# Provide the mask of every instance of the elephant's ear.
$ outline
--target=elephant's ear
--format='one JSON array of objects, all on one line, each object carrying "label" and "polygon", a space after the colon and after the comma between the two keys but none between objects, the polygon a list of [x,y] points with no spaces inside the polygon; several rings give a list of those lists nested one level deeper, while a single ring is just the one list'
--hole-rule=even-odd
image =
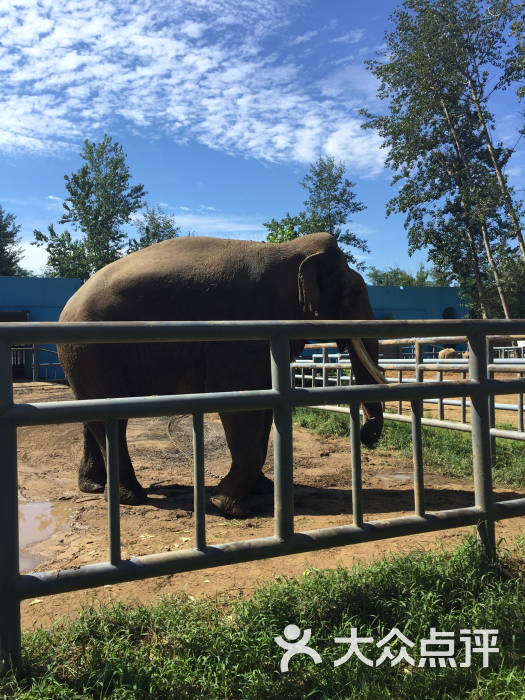
[{"label": "elephant's ear", "polygon": [[298,278],[299,284],[299,300],[304,312],[313,316],[317,316],[319,311],[320,293],[318,282],[318,268],[324,256],[324,252],[319,252],[305,258],[299,268],[299,274]]},{"label": "elephant's ear", "polygon": [[304,259],[299,268],[299,274],[298,278],[299,286],[299,300],[304,312],[308,315],[314,317],[318,317],[320,307],[321,297],[328,279],[335,271],[339,262],[340,251],[335,247],[330,247],[327,250],[315,253]]}]

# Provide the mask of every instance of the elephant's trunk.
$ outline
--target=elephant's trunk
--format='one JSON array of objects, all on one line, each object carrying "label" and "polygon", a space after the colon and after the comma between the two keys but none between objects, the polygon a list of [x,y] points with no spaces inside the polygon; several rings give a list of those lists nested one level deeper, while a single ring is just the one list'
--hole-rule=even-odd
[{"label": "elephant's trunk", "polygon": [[[378,367],[378,341],[374,339],[353,339],[346,343],[352,364],[352,369],[356,382],[361,385],[387,383],[386,378]],[[364,423],[361,429],[360,437],[363,444],[369,446],[374,444],[380,439],[383,425],[383,408],[380,402],[363,404]]]}]

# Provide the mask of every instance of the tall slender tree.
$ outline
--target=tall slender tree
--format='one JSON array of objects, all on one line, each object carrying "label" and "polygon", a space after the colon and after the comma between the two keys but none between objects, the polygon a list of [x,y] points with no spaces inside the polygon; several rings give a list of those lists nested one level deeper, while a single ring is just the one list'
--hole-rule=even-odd
[{"label": "tall slender tree", "polygon": [[[274,219],[262,224],[268,229],[267,242],[284,242],[309,233],[324,231],[333,235],[341,246],[351,247],[366,253],[370,252],[366,242],[347,229],[342,228],[350,222],[349,216],[366,208],[362,203],[357,201],[352,188],[356,186],[345,177],[346,168],[344,160],[337,163],[332,155],[320,156],[317,161],[311,165],[307,174],[299,184],[309,192],[309,198],[304,202],[305,210],[293,217],[287,212],[285,217],[278,221]],[[345,253],[347,261],[359,269],[364,268],[364,263],[358,261],[354,254],[346,248]]]},{"label": "tall slender tree", "polygon": [[[376,117],[365,110],[361,113],[369,119],[364,128],[375,128],[385,139],[383,146],[390,148],[386,163],[395,170],[394,184],[403,181],[399,194],[388,205],[387,212],[400,211],[406,214],[411,249],[423,245],[429,246],[431,259],[435,248],[438,257],[442,255],[441,237],[451,225],[457,233],[452,251],[452,258],[464,255],[470,262],[484,317],[489,314],[482,272],[485,262],[489,265],[505,317],[509,318],[510,312],[495,250],[508,250],[509,238],[520,240],[519,218],[503,170],[513,150],[491,142],[490,133],[494,120],[487,108],[487,102],[495,90],[504,89],[509,82],[502,53],[504,31],[514,13],[511,3],[504,0],[500,3],[497,21],[490,13],[491,8],[474,0],[406,0],[393,14],[394,30],[386,35],[388,49],[382,54],[386,61],[367,61],[368,67],[380,80],[379,98],[389,101],[389,114]],[[484,68],[490,65],[500,73],[489,91],[488,73]]]},{"label": "tall slender tree", "polygon": [[[79,154],[85,162],[77,172],[64,176],[69,195],[63,204],[65,211],[58,224],[71,224],[73,230],[81,234],[80,239],[74,240],[70,234],[56,234],[49,229],[49,234],[34,231],[36,245],[43,245],[49,254],[48,273],[54,274],[69,268],[72,274],[77,263],[78,267],[74,276],[84,278],[87,270],[90,275],[122,256],[127,237],[121,226],[131,221],[132,214],[144,206],[143,198],[147,193],[142,185],[130,185],[131,175],[125,162],[126,154],[117,142],[113,143],[110,136],[105,135],[100,143],[85,141],[83,151]],[[57,255],[65,257],[64,266],[58,260]]]}]

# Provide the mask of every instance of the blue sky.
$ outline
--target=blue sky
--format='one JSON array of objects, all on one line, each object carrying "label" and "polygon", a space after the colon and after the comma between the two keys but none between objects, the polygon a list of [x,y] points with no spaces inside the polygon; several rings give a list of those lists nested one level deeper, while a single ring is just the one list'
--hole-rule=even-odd
[{"label": "blue sky", "polygon": [[[381,49],[395,3],[381,0],[359,3],[346,0],[183,0],[112,0],[4,0],[0,17],[0,68],[1,72],[0,149],[1,167],[0,204],[18,218],[26,256],[22,264],[38,273],[45,263],[45,251],[29,245],[35,228],[45,231],[49,223],[59,220],[66,191],[63,176],[77,170],[83,162],[79,156],[84,139],[100,140],[106,132],[123,146],[134,184],[143,183],[149,206],[161,205],[183,229],[201,235],[263,240],[266,232],[261,223],[302,209],[306,193],[298,184],[314,160],[328,153],[346,162],[348,178],[356,183],[354,191],[368,209],[355,215],[350,229],[367,240],[372,254],[360,256],[367,265],[384,267],[398,264],[413,270],[427,257],[423,251],[409,259],[402,216],[385,218],[385,203],[392,197],[391,172],[384,168],[385,153],[376,134],[359,128],[363,120],[356,112],[363,107],[379,113],[385,107],[376,98],[376,81],[362,63]],[[498,137],[514,145],[524,118],[512,89],[490,106],[498,114]],[[513,184],[520,189],[524,153],[519,149],[508,167]]]}]

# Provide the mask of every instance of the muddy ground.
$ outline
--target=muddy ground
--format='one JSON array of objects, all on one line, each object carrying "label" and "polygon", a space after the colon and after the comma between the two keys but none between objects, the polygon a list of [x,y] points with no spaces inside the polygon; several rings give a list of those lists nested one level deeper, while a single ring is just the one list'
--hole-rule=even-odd
[{"label": "muddy ground", "polygon": [[[18,434],[19,482],[22,542],[29,542],[21,551],[23,568],[40,571],[63,569],[108,560],[107,507],[102,496],[83,494],[77,490],[77,469],[82,447],[82,432],[79,424],[19,428]],[[148,490],[148,503],[142,506],[121,506],[121,539],[124,558],[166,551],[179,551],[193,547],[194,526],[190,429],[189,420],[164,418],[131,420],[128,429],[130,452],[139,480]],[[210,595],[227,590],[249,592],[263,579],[270,579],[274,574],[293,575],[302,573],[307,566],[322,567],[350,566],[354,560],[368,561],[391,551],[454,545],[470,528],[395,539],[194,572],[76,592],[22,603],[23,627],[47,626],[66,615],[73,616],[80,607],[93,601],[154,602],[162,595],[184,591],[191,596]],[[295,426],[294,435],[295,526],[298,531],[351,523],[351,494],[350,453],[347,439],[314,435]],[[398,453],[377,449],[363,452],[363,504],[366,521],[413,514],[412,464]],[[206,512],[207,539],[210,544],[273,535],[273,497],[253,497],[254,516],[246,520],[230,520],[207,501]],[[474,506],[473,483],[427,472],[425,494],[428,511]],[[207,499],[220,478],[229,471],[229,457],[218,415],[207,415],[205,427]],[[64,384],[16,382],[15,399],[16,403],[74,399],[70,389]],[[511,544],[524,528],[523,517],[497,524],[497,535]],[[496,501],[525,496],[525,481],[523,489],[495,488]],[[263,471],[273,477],[271,448]],[[459,419],[459,409],[447,409],[446,418]],[[516,423],[516,413],[497,419]],[[516,397],[501,397],[501,402],[516,403]]]}]

